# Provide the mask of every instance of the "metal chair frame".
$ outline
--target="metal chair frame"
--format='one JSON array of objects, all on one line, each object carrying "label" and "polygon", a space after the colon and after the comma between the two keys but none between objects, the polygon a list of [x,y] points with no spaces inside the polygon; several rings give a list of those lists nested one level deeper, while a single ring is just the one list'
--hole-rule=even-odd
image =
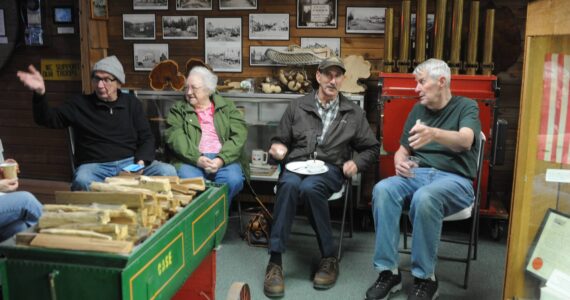
[{"label": "metal chair frame", "polygon": [[[479,211],[481,191],[481,186],[482,170],[484,154],[484,147],[486,138],[483,132],[481,132],[478,144],[477,171],[477,176],[474,181],[475,189],[475,195],[473,203],[471,206],[455,214],[448,216],[443,219],[444,222],[464,220],[471,219],[471,226],[468,240],[462,239],[460,240],[441,237],[439,241],[451,243],[468,245],[467,253],[466,257],[442,256],[438,255],[438,259],[459,262],[466,264],[463,283],[463,288],[467,290],[468,284],[468,280],[471,260],[476,260],[477,256],[477,249],[479,230]],[[409,211],[405,210],[402,214],[403,232],[403,249],[400,249],[399,253],[411,254],[408,245],[408,236],[411,236],[408,226],[408,219]]]},{"label": "metal chair frame", "polygon": [[[354,209],[354,205],[352,199],[352,178],[345,178],[340,190],[334,193],[329,197],[328,201],[334,201],[338,200],[342,198],[343,200],[342,220],[340,220],[341,227],[340,232],[337,253],[337,259],[340,261],[342,257],[342,247],[343,239],[345,236],[345,226],[348,222],[349,229],[348,230],[348,238],[352,238],[354,230],[354,217],[353,213]],[[242,214],[241,201],[237,200],[238,209],[239,223],[240,229],[243,228]],[[331,219],[331,223],[337,223],[340,221],[332,220]],[[276,185],[274,188],[274,192],[276,192]],[[349,219],[347,221],[347,213]]]}]

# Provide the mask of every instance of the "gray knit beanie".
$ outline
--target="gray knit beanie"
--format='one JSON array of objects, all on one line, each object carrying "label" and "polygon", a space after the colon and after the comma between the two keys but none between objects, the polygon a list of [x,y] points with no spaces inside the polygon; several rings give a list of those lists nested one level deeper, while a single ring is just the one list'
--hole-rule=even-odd
[{"label": "gray knit beanie", "polygon": [[117,57],[113,55],[114,56],[109,56],[102,59],[95,63],[93,67],[92,74],[97,71],[102,71],[108,73],[112,75],[117,79],[118,79],[121,84],[125,84],[125,75],[122,64],[120,62]]}]

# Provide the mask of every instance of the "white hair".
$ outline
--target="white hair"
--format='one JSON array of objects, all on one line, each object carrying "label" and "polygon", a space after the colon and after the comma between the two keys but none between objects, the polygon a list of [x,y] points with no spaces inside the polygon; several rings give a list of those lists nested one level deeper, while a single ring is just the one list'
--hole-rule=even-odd
[{"label": "white hair", "polygon": [[195,75],[200,76],[202,79],[205,87],[209,92],[210,95],[213,94],[216,89],[217,85],[218,79],[217,75],[216,75],[208,69],[204,67],[200,66],[196,66],[191,69],[189,73],[188,77]]},{"label": "white hair", "polygon": [[431,58],[423,62],[416,67],[413,72],[414,75],[419,75],[420,72],[427,72],[427,75],[433,79],[436,80],[443,76],[446,81],[446,86],[450,87],[451,74],[450,69],[446,62],[435,58]]}]

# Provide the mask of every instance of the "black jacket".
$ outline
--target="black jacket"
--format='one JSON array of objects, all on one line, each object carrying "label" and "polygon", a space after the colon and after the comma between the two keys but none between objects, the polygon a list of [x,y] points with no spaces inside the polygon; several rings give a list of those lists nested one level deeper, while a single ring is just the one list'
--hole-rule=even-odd
[{"label": "black jacket", "polygon": [[316,106],[315,91],[292,101],[284,113],[279,125],[276,136],[272,138],[272,143],[281,143],[287,146],[288,150],[285,162],[305,160],[317,149],[317,158],[340,167],[351,158],[352,151],[357,151],[352,158],[361,172],[376,161],[379,153],[379,143],[375,137],[367,121],[365,112],[356,104],[340,94],[338,112],[327,131],[322,143],[317,146],[317,136],[321,134],[323,125]]},{"label": "black jacket", "polygon": [[74,129],[75,139],[75,159],[78,164],[107,162],[114,161],[134,156],[134,161],[143,160],[147,165],[154,160],[154,139],[147,118],[140,101],[133,95],[118,92],[118,101],[108,103],[99,100],[95,93],[76,96],[57,107],[50,107],[45,96],[34,94],[33,101],[33,109],[34,119],[37,124],[51,128],[65,128],[70,126]]}]

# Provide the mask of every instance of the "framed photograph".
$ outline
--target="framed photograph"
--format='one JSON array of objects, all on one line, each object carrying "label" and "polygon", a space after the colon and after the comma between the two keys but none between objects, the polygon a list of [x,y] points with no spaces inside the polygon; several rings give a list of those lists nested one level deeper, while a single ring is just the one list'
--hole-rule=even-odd
[{"label": "framed photograph", "polygon": [[250,66],[284,66],[283,64],[279,64],[273,61],[264,55],[268,49],[283,50],[287,50],[288,46],[250,46]]},{"label": "framed photograph", "polygon": [[257,8],[257,0],[219,0],[219,6],[220,10],[256,10]]},{"label": "framed photograph", "polygon": [[217,72],[242,72],[242,37],[241,18],[204,18],[205,36],[205,63],[209,65]]},{"label": "framed photograph", "polygon": [[54,6],[53,9],[53,19],[55,24],[73,24],[73,7],[69,6]]},{"label": "framed photograph", "polygon": [[212,10],[212,0],[176,0],[176,10]]},{"label": "framed photograph", "polygon": [[168,8],[168,0],[133,0],[133,9],[138,10],[167,10]]},{"label": "framed photograph", "polygon": [[155,40],[155,27],[156,27],[154,14],[123,14],[123,39],[128,40],[133,40],[137,39],[144,40]]},{"label": "framed photograph", "polygon": [[385,29],[385,12],[386,8],[382,7],[346,7],[346,33],[369,33],[371,34],[384,33]]},{"label": "framed photograph", "polygon": [[249,40],[289,40],[289,14],[249,14]]},{"label": "framed photograph", "polygon": [[297,0],[297,28],[337,28],[337,0]]},{"label": "framed photograph", "polygon": [[162,21],[163,39],[198,39],[198,16],[163,16]]},{"label": "framed photograph", "polygon": [[340,57],[341,53],[341,45],[340,38],[314,38],[310,37],[312,38],[301,38],[301,47],[304,48],[319,48],[326,47],[330,48],[335,56]]},{"label": "framed photograph", "polygon": [[91,8],[91,17],[92,19],[96,19],[107,20],[108,18],[108,0],[90,0]]},{"label": "framed photograph", "polygon": [[154,66],[160,62],[169,58],[169,51],[168,44],[138,44],[133,44],[134,70],[137,71],[148,71],[152,70]]}]

